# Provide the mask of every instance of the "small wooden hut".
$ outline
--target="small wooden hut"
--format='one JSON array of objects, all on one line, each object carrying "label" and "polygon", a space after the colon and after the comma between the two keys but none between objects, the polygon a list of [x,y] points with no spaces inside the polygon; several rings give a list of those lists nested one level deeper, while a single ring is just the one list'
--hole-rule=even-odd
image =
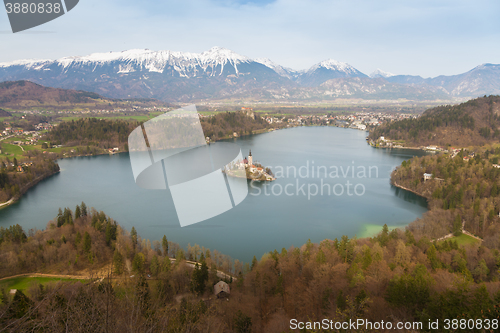
[{"label": "small wooden hut", "polygon": [[214,285],[214,294],[215,294],[217,298],[225,298],[229,296],[230,294],[230,288],[228,284],[227,283],[223,281],[219,281],[218,283]]}]

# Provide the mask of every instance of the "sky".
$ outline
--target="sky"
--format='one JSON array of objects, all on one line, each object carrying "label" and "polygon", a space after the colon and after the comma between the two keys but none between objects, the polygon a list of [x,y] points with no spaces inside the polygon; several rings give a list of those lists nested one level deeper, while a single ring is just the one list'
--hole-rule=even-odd
[{"label": "sky", "polygon": [[70,12],[52,21],[24,32],[12,34],[5,9],[0,8],[0,63],[21,59],[55,59],[67,56],[80,56],[98,52],[120,51],[131,49],[167,50],[200,53],[214,46],[224,47],[250,58],[268,58],[283,66],[299,70],[308,68],[319,62],[330,58],[348,63],[367,75],[378,68],[396,74],[406,74],[430,77],[463,73],[483,63],[500,63],[500,1],[492,0],[263,0],[80,0],[79,4]]}]

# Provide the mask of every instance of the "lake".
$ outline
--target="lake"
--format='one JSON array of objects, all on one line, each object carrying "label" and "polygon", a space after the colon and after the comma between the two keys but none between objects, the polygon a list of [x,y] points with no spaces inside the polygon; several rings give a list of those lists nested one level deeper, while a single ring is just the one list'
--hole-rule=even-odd
[{"label": "lake", "polygon": [[129,231],[133,225],[143,239],[160,240],[163,235],[184,247],[189,243],[216,250],[248,263],[255,254],[259,259],[265,252],[303,245],[309,239],[315,243],[327,239],[339,238],[343,235],[363,237],[379,231],[384,224],[393,227],[402,227],[419,217],[427,210],[425,199],[391,186],[389,180],[391,171],[403,161],[417,155],[424,155],[424,151],[396,149],[374,149],[365,142],[366,132],[333,127],[298,127],[235,139],[245,157],[251,148],[253,160],[271,168],[278,179],[272,182],[249,184],[249,194],[241,203],[231,210],[197,224],[181,228],[169,190],[146,190],[138,187],[134,182],[128,153],[90,157],[81,157],[59,160],[61,172],[41,182],[25,194],[20,201],[0,211],[0,226],[19,224],[26,230],[32,228],[45,229],[48,221],[55,218],[59,207],[69,207],[74,211],[75,206],[83,201],[90,207],[103,211]]}]

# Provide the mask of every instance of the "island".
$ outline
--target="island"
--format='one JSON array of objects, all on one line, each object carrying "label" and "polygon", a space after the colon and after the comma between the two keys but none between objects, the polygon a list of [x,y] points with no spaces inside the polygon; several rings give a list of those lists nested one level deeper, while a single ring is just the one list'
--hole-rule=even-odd
[{"label": "island", "polygon": [[268,167],[263,167],[259,162],[254,162],[252,154],[250,149],[248,157],[245,157],[243,160],[237,161],[227,165],[222,172],[229,176],[233,177],[242,178],[246,178],[251,180],[262,181],[272,181],[276,180],[270,168]]}]

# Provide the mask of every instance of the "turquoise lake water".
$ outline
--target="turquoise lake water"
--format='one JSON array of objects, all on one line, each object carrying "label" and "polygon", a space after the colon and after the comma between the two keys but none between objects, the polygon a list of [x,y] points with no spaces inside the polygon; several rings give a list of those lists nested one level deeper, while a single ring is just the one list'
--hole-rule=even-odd
[{"label": "turquoise lake water", "polygon": [[350,237],[367,235],[386,223],[393,227],[404,226],[419,217],[427,210],[425,200],[415,195],[391,186],[389,180],[391,171],[404,160],[425,153],[420,151],[375,149],[366,144],[366,132],[333,127],[299,127],[235,139],[245,157],[251,149],[254,160],[271,167],[277,178],[275,182],[249,184],[249,194],[241,204],[223,214],[181,229],[169,190],[147,190],[139,188],[134,182],[128,153],[91,157],[82,157],[59,160],[61,172],[41,182],[25,194],[19,202],[0,211],[0,227],[18,223],[26,230],[32,228],[45,229],[48,222],[56,216],[59,207],[70,207],[73,211],[75,206],[83,201],[90,207],[103,211],[128,230],[134,225],[141,237],[157,241],[164,235],[183,246],[198,244],[248,263],[255,254],[259,259],[264,253],[277,249],[303,245],[309,239],[316,243],[326,238],[335,239],[345,234]]}]

